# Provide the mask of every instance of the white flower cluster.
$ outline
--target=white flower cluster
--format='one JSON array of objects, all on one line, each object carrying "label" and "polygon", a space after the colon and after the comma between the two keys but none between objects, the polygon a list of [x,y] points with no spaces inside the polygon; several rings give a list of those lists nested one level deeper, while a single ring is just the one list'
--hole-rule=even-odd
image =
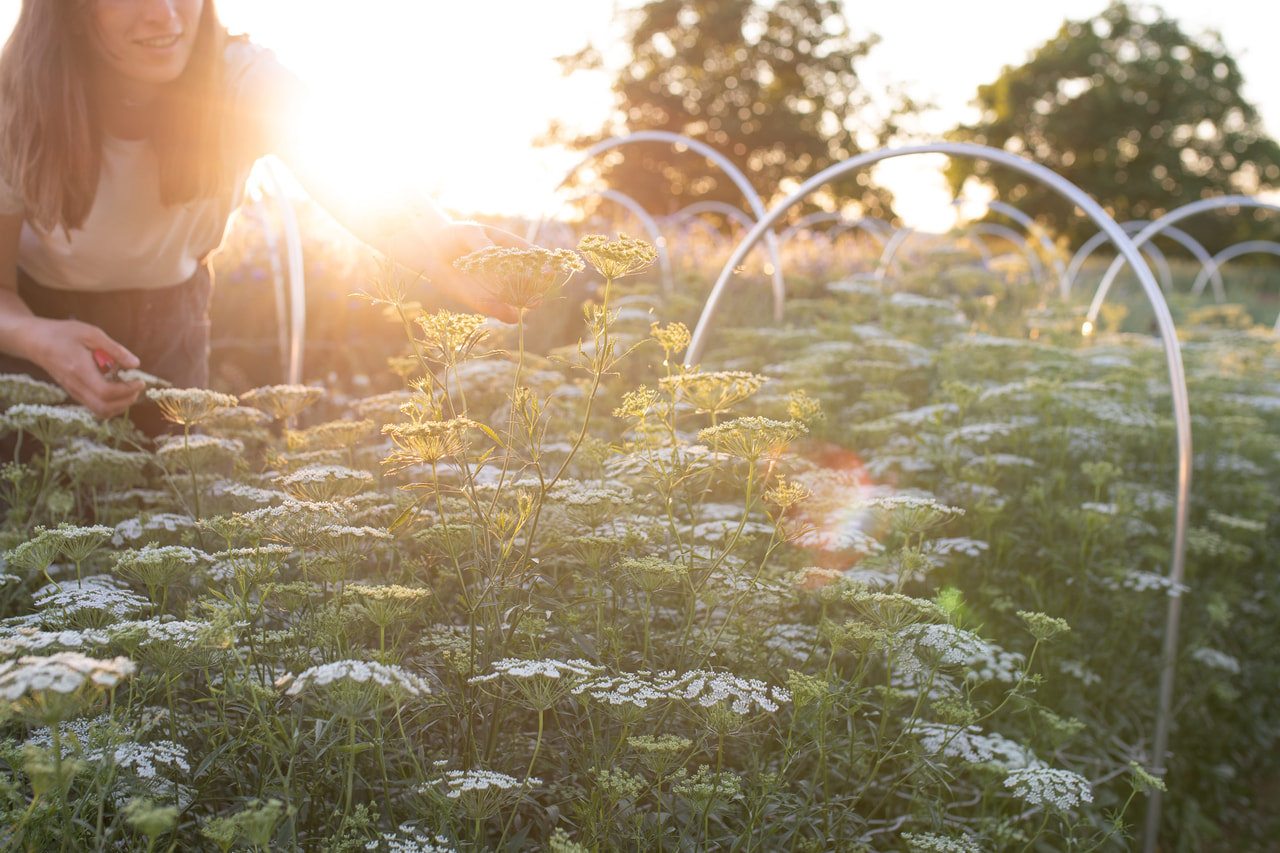
[{"label": "white flower cluster", "polygon": [[798,661],[805,661],[817,645],[818,633],[816,626],[799,623],[781,623],[763,626],[761,631],[762,641],[765,647],[785,657]]},{"label": "white flower cluster", "polygon": [[984,733],[976,726],[962,727],[940,723],[918,722],[912,728],[926,754],[960,759],[975,764],[994,764],[1008,771],[1039,767],[1044,767],[1043,763],[1027,748],[997,733]]},{"label": "white flower cluster", "polygon": [[72,693],[87,685],[111,689],[136,671],[136,666],[129,658],[97,659],[75,652],[68,651],[46,656],[25,656],[12,660],[0,662],[0,699],[16,701],[28,693],[34,694],[49,691],[64,694]]},{"label": "white flower cluster", "polygon": [[988,648],[987,642],[972,632],[946,624],[925,623],[909,626],[898,633],[899,638],[908,641],[908,648],[917,658],[922,656],[928,660],[935,660],[940,664],[958,665],[967,663],[970,659],[984,654]]},{"label": "white flower cluster", "polygon": [[372,661],[342,660],[309,668],[295,677],[286,677],[279,680],[277,686],[288,684],[286,695],[295,696],[312,687],[321,687],[337,681],[349,681],[361,683],[372,683],[385,687],[395,687],[412,696],[421,697],[430,693],[429,685],[425,680],[408,672],[396,665],[386,665]]},{"label": "white flower cluster", "polygon": [[1022,798],[1030,805],[1051,805],[1063,810],[1072,808],[1083,802],[1092,802],[1093,798],[1089,781],[1081,775],[1071,771],[1038,766],[1011,770],[1004,781],[1004,787],[1013,789],[1014,794]]},{"label": "white flower cluster", "polygon": [[284,477],[281,483],[286,486],[332,482],[342,482],[351,481],[369,485],[373,480],[373,476],[370,472],[337,465],[312,465],[300,469]]},{"label": "white flower cluster", "polygon": [[680,675],[668,670],[653,676],[645,672],[612,676],[599,676],[576,686],[572,691],[576,695],[587,693],[596,699],[612,705],[630,704],[643,709],[652,701],[678,699],[707,707],[727,701],[731,710],[740,715],[750,714],[754,706],[769,712],[776,712],[779,703],[792,701],[788,690],[753,679],[745,679],[726,673],[695,671]]},{"label": "white flower cluster", "polygon": [[133,542],[143,538],[147,534],[162,531],[169,533],[178,533],[195,527],[196,523],[190,516],[171,513],[156,513],[145,518],[135,517],[122,521],[116,525],[112,539],[112,544],[120,546],[127,542]]},{"label": "white flower cluster", "polygon": [[113,748],[92,750],[83,756],[87,761],[98,761],[107,759],[119,767],[132,770],[139,777],[149,779],[157,777],[157,768],[160,767],[185,774],[190,772],[186,748],[169,740],[162,740],[149,743],[126,742]]},{"label": "white flower cluster", "polygon": [[1234,675],[1240,674],[1241,666],[1237,658],[1217,650],[1207,647],[1200,647],[1190,652],[1190,657],[1208,668],[1225,672]]},{"label": "white flower cluster", "polygon": [[1110,425],[1147,431],[1157,427],[1157,417],[1150,410],[1140,410],[1116,400],[1103,397],[1091,396],[1077,404],[1096,419]]},{"label": "white flower cluster", "polygon": [[996,681],[1007,684],[1013,684],[1019,677],[1025,665],[1025,657],[1022,653],[1007,651],[991,641],[984,641],[983,648],[965,661],[967,670],[966,681],[981,683]]},{"label": "white flower cluster", "polygon": [[91,411],[81,406],[73,406],[19,403],[8,408],[4,413],[4,419],[15,428],[29,430],[46,422],[53,422],[69,427],[78,427],[90,432],[96,430],[98,423]]},{"label": "white flower cluster", "polygon": [[81,647],[106,645],[111,639],[107,632],[95,629],[43,631],[33,627],[25,626],[16,627],[7,625],[0,627],[0,656],[13,657],[25,652],[31,652],[53,647],[64,649],[76,649]]},{"label": "white flower cluster", "polygon": [[1222,527],[1234,530],[1250,533],[1263,533],[1266,529],[1266,522],[1222,513],[1211,510],[1208,515],[1210,521]]},{"label": "white flower cluster", "polygon": [[509,658],[492,663],[489,674],[475,676],[470,679],[470,683],[480,683],[492,681],[504,675],[516,678],[531,678],[537,676],[554,679],[577,676],[582,677],[594,675],[600,672],[602,668],[584,660],[577,659],[566,662],[557,660],[528,660]]},{"label": "white flower cluster", "polygon": [[745,679],[726,673],[694,671],[669,680],[667,689],[671,695],[689,701],[695,701],[703,707],[709,707],[722,701],[731,700],[730,708],[736,713],[743,715],[750,713],[754,704],[764,711],[775,712],[778,708],[777,702],[788,702],[792,699],[789,691],[755,679]]},{"label": "white flower cluster", "polygon": [[1116,590],[1122,588],[1136,592],[1161,591],[1171,596],[1190,592],[1190,587],[1184,584],[1174,584],[1171,578],[1159,573],[1141,570],[1129,570],[1118,580],[1110,577],[1102,579],[1101,584],[1108,589]]},{"label": "white flower cluster", "polygon": [[[447,796],[453,799],[459,798],[464,792],[489,789],[510,790],[521,787],[521,782],[512,776],[494,771],[482,769],[474,769],[465,771],[457,770],[446,771],[443,781],[449,789]],[[531,786],[543,784],[537,777],[529,777],[526,782]]]},{"label": "white flower cluster", "polygon": [[1114,516],[1118,514],[1119,508],[1115,503],[1091,502],[1085,502],[1080,505],[1081,509],[1087,512],[1092,512],[1103,515]]},{"label": "white flower cluster", "polygon": [[965,836],[944,835],[930,832],[924,833],[903,833],[901,837],[907,843],[909,850],[913,853],[983,853],[983,849],[976,840]]},{"label": "white flower cluster", "polygon": [[367,526],[354,526],[335,524],[327,524],[318,528],[318,532],[332,539],[344,539],[348,538],[363,539],[392,540],[394,536],[386,530]]},{"label": "white flower cluster", "polygon": [[124,637],[136,634],[140,636],[137,646],[142,647],[155,643],[161,643],[185,649],[198,646],[201,634],[209,628],[209,623],[179,620],[164,622],[157,619],[125,622],[112,626],[111,632],[113,637]]},{"label": "white flower cluster", "polygon": [[137,550],[122,552],[121,557],[123,561],[127,560],[141,564],[153,565],[158,564],[168,564],[173,565],[182,564],[191,566],[210,563],[213,559],[206,553],[186,546],[176,545],[162,546],[150,543]]},{"label": "white flower cluster", "polygon": [[987,542],[966,537],[954,537],[931,540],[925,544],[930,553],[942,556],[950,556],[956,554],[977,558],[990,549]]},{"label": "white flower cluster", "polygon": [[1085,667],[1082,662],[1074,660],[1064,660],[1058,662],[1058,669],[1065,674],[1070,675],[1078,679],[1086,686],[1099,683],[1103,680],[1097,673]]},{"label": "white flower cluster", "polygon": [[203,454],[224,454],[232,456],[242,455],[244,451],[244,443],[237,439],[221,438],[204,434],[197,434],[184,437],[179,435],[164,436],[157,440],[156,453],[164,460],[187,452]]},{"label": "white flower cluster", "polygon": [[49,585],[37,591],[33,596],[34,605],[47,614],[55,612],[65,618],[70,619],[89,612],[105,614],[117,619],[123,619],[134,615],[152,604],[148,599],[130,590],[121,582],[110,576],[92,575],[78,582],[65,580],[62,585]]},{"label": "white flower cluster", "polygon": [[964,425],[946,434],[943,440],[949,446],[955,443],[970,444],[984,444],[999,438],[1005,438],[1015,434],[1019,431],[1034,425],[1036,419],[1029,417],[1023,417],[1004,422],[983,422]]},{"label": "white flower cluster", "polygon": [[283,492],[269,489],[229,480],[224,480],[213,485],[210,489],[210,493],[216,497],[230,497],[240,499],[253,504],[268,505],[283,501],[289,497]]},{"label": "white flower cluster", "polygon": [[597,700],[614,706],[631,705],[641,709],[646,708],[653,702],[670,699],[669,695],[652,681],[648,672],[614,675],[603,675],[578,684],[570,691],[575,695],[587,694]]},{"label": "white flower cluster", "polygon": [[388,853],[458,853],[445,836],[438,835],[432,836],[423,833],[406,824],[400,824],[396,834],[385,833],[378,839],[369,840],[364,849],[371,851],[380,851],[385,849]]}]

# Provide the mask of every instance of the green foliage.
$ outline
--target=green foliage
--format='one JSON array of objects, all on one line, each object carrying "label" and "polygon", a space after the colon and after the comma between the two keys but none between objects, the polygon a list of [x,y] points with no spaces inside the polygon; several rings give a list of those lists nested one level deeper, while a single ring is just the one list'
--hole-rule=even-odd
[{"label": "green foliage", "polygon": [[[580,343],[542,359],[520,345],[521,328],[486,338],[477,319],[421,311],[388,286],[379,289],[394,327],[404,330],[401,391],[364,397],[277,385],[240,398],[292,412],[298,422],[250,440],[257,418],[212,417],[200,437],[242,442],[233,460],[161,448],[89,425],[28,462],[39,493],[55,486],[83,510],[80,526],[60,526],[41,500],[7,520],[0,620],[0,695],[22,713],[0,724],[0,847],[22,850],[672,850],[1082,850],[1118,848],[1137,831],[1142,797],[1166,786],[1165,836],[1195,850],[1270,806],[1244,782],[1275,777],[1280,710],[1274,565],[1280,423],[1269,384],[1280,355],[1272,338],[1232,328],[1195,327],[1184,342],[1196,429],[1196,463],[1173,759],[1161,778],[1144,770],[1155,701],[1172,516],[1173,440],[1159,349],[1135,334],[1080,339],[1070,312],[1002,315],[985,295],[1019,309],[1042,297],[1025,279],[955,269],[956,257],[926,258],[897,281],[816,280],[793,305],[788,328],[759,328],[742,299],[714,352],[722,371],[681,366],[688,329],[626,308],[654,286],[644,275],[609,283]],[[92,469],[116,464],[98,451],[71,467],[52,461],[88,440],[145,458],[143,488],[118,489]],[[629,272],[647,253],[585,242],[596,267]]]},{"label": "green foliage", "polygon": [[[833,0],[782,0],[766,3],[749,0],[653,0],[627,13],[629,58],[613,79],[615,110],[600,132],[570,140],[554,125],[550,137],[581,149],[626,132],[660,129],[700,140],[728,157],[765,193],[786,190],[824,167],[884,143],[897,132],[900,118],[915,107],[901,96],[882,110],[855,71],[878,39],[853,37],[839,4]],[[744,208],[741,191],[720,170],[709,170],[701,153],[675,150],[666,142],[628,146],[601,163],[603,180],[656,214],[672,213],[696,200],[718,200]],[[861,175],[837,180],[830,189],[833,198],[859,201],[869,215],[892,219],[891,197]],[[560,60],[567,74],[579,69],[598,70],[602,60],[591,47]]]},{"label": "green foliage", "polygon": [[[1205,197],[1280,187],[1280,146],[1265,135],[1255,108],[1241,97],[1242,78],[1237,65],[1216,33],[1192,37],[1157,8],[1115,3],[1091,20],[1068,21],[1021,66],[1005,68],[997,80],[978,89],[977,104],[983,113],[976,123],[954,128],[951,139],[975,142],[1020,153],[1054,170],[1094,197],[1119,221],[1153,219],[1180,205]],[[994,188],[1000,198],[1034,216],[1045,227],[1077,247],[1097,230],[1090,220],[1075,213],[1073,205],[1045,186],[1022,175],[983,162],[956,158],[948,166],[947,178],[957,195],[971,176]],[[1280,226],[1273,223],[1265,232],[1251,231],[1247,216],[1206,216],[1184,226],[1213,253],[1248,237],[1276,239]]]}]

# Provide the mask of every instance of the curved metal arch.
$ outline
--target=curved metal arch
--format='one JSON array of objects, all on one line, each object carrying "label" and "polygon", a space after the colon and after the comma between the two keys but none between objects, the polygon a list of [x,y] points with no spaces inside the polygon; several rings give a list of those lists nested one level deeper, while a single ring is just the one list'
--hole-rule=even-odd
[{"label": "curved metal arch", "polygon": [[[992,199],[984,203],[987,208],[1008,217],[1023,226],[1029,235],[1036,236],[1041,247],[1052,260],[1054,270],[1058,277],[1060,289],[1065,279],[1066,270],[1057,248],[1049,238],[1044,229],[1037,225],[1032,217],[1023,211],[1003,201]],[[975,202],[962,197],[958,197],[951,202],[954,207]]]},{"label": "curved metal arch", "polygon": [[1183,230],[1171,225],[1163,228],[1160,234],[1173,240],[1191,252],[1203,268],[1209,268],[1209,276],[1214,286],[1215,298],[1219,303],[1225,301],[1225,292],[1223,280],[1217,267],[1209,253],[1200,242]]},{"label": "curved metal arch", "polygon": [[[764,233],[794,205],[835,177],[876,164],[889,158],[919,154],[940,154],[985,160],[1014,169],[1048,186],[1080,208],[1114,241],[1120,254],[1135,268],[1157,320],[1170,381],[1177,443],[1177,481],[1170,577],[1172,584],[1165,631],[1153,756],[1156,774],[1163,776],[1171,717],[1181,595],[1177,593],[1185,576],[1185,553],[1192,457],[1191,426],[1186,378],[1171,314],[1155,279],[1134,244],[1116,222],[1085,192],[1044,166],[1000,149],[968,143],[936,143],[892,149],[884,149],[855,156],[818,172],[771,209],[746,236],[723,267],[696,326],[686,356],[686,364],[698,363],[714,314],[735,269]],[[1145,846],[1146,853],[1156,853],[1161,799],[1156,791],[1148,799]]]},{"label": "curved metal arch", "polygon": [[277,333],[277,347],[281,362],[281,376],[287,381],[290,375],[290,356],[291,348],[289,324],[287,320],[288,302],[287,287],[280,252],[276,229],[270,218],[263,196],[259,188],[255,186],[247,193],[246,203],[250,205],[264,239],[272,280]]},{"label": "curved metal arch", "polygon": [[[925,233],[911,226],[906,226],[895,230],[877,262],[874,279],[877,284],[883,284],[888,273],[896,259],[897,254],[908,239],[918,233]],[[990,249],[983,240],[975,240],[974,245],[983,260],[984,265],[988,265],[993,259]],[[929,235],[936,237],[940,235]]]},{"label": "curved metal arch", "polygon": [[917,229],[911,226],[905,226],[896,230],[885,245],[877,262],[874,278],[877,284],[882,284],[898,252],[908,239],[917,233]]},{"label": "curved metal arch", "polygon": [[1023,234],[1012,228],[996,223],[984,222],[977,222],[968,226],[968,230],[978,234],[987,234],[1005,239],[1011,242],[1020,249],[1027,261],[1034,281],[1038,282],[1044,279],[1044,270],[1042,262],[1030,246],[1029,242]]},{"label": "curved metal arch", "polygon": [[663,278],[664,291],[669,297],[674,291],[674,278],[669,254],[666,247],[666,241],[653,217],[634,199],[622,192],[606,188],[599,190],[587,190],[564,198],[562,203],[568,203],[585,198],[598,197],[611,201],[625,208],[640,220],[657,252],[659,268]]},{"label": "curved metal arch", "polygon": [[840,221],[827,232],[832,240],[845,232],[860,229],[869,235],[879,246],[883,247],[888,235],[896,230],[883,220],[876,217],[861,216],[851,221]]},{"label": "curved metal arch", "polygon": [[[1221,302],[1225,299],[1223,282],[1207,250],[1189,234],[1171,225],[1166,225],[1159,234],[1177,242],[1191,253],[1203,267],[1209,267],[1217,301]],[[1062,293],[1064,300],[1068,297],[1069,291],[1086,260],[1107,238],[1104,232],[1098,232],[1083,244],[1073,257],[1070,264],[1065,288]],[[1157,274],[1161,276],[1161,285],[1167,293],[1173,290],[1172,273],[1163,254],[1152,253],[1152,258],[1157,266]],[[1131,220],[1120,225],[1128,234],[1136,234],[1149,224],[1149,220]],[[1155,244],[1149,241],[1138,246],[1141,251],[1146,251]]]},{"label": "curved metal arch", "polygon": [[[1150,240],[1170,225],[1197,214],[1205,211],[1230,207],[1248,207],[1280,211],[1280,205],[1264,201],[1253,197],[1240,195],[1231,195],[1199,200],[1172,210],[1144,227],[1133,239],[1134,246],[1140,246]],[[1090,323],[1095,323],[1102,304],[1120,270],[1126,261],[1125,256],[1118,256],[1108,268],[1101,281],[1088,310],[1087,319]]]},{"label": "curved metal arch", "polygon": [[783,231],[779,238],[779,243],[784,244],[801,231],[823,222],[831,222],[836,224],[828,234],[833,237],[837,233],[858,228],[870,235],[882,249],[889,234],[894,230],[884,221],[876,217],[860,216],[850,220],[839,212],[827,211],[816,211],[802,217]]},{"label": "curved metal arch", "polygon": [[[285,236],[289,289],[289,344],[287,360],[287,384],[301,384],[306,331],[306,298],[302,243],[296,215],[284,189],[276,159],[272,155],[259,160],[271,185],[280,210]],[[280,322],[284,322],[283,312],[280,316]]]},{"label": "curved metal arch", "polygon": [[[1193,284],[1192,294],[1198,296],[1203,289],[1210,276],[1210,271],[1216,273],[1222,263],[1247,254],[1260,253],[1280,256],[1280,243],[1273,241],[1254,240],[1237,243],[1227,247],[1216,254],[1211,259],[1211,266],[1207,265],[1201,270]],[[1277,317],[1273,330],[1275,334],[1280,334],[1280,317]]]},{"label": "curved metal arch", "polygon": [[740,209],[724,202],[712,200],[706,200],[692,203],[666,218],[670,224],[676,225],[688,219],[698,217],[704,213],[713,213],[722,215],[749,230],[755,224],[755,220]]},{"label": "curved metal arch", "polygon": [[[557,191],[566,184],[577,171],[601,153],[623,145],[641,142],[664,142],[687,147],[712,161],[732,180],[745,197],[757,221],[766,214],[765,206],[760,196],[740,169],[720,152],[699,140],[667,131],[650,130],[636,132],[623,136],[601,141],[587,150],[582,160],[570,169],[556,187]],[[765,238],[770,258],[774,303],[774,322],[781,322],[785,303],[785,285],[776,233],[771,228]]]}]

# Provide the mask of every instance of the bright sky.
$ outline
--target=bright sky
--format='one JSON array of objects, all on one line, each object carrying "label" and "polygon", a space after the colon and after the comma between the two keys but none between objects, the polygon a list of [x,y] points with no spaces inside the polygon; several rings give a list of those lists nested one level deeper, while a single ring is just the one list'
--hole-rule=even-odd
[{"label": "bright sky", "polygon": [[[370,0],[219,0],[220,15],[233,31],[243,31],[270,48],[318,91],[337,92],[362,104],[374,118],[345,125],[374,162],[393,168],[449,207],[464,212],[534,213],[551,203],[553,187],[580,158],[574,153],[532,148],[531,143],[555,117],[586,129],[596,129],[611,105],[605,75],[562,78],[553,57],[577,51],[590,40],[606,50],[621,34],[613,19],[616,5],[635,5],[640,0],[488,0],[484,3]],[[883,39],[860,71],[871,86],[906,82],[917,97],[933,99],[941,109],[924,120],[925,129],[936,137],[959,120],[970,119],[968,104],[980,84],[994,80],[1003,65],[1020,64],[1037,45],[1053,36],[1065,18],[1086,19],[1105,9],[1108,0],[973,0],[916,0],[910,3],[847,3],[847,16],[858,34],[877,32]],[[1245,95],[1259,107],[1272,135],[1280,134],[1280,87],[1274,86],[1274,38],[1280,31],[1280,3],[1251,0],[1166,0],[1160,5],[1192,33],[1217,28],[1245,74]],[[946,228],[951,216],[934,158],[912,157],[888,163],[877,176],[898,195],[898,208],[910,225]],[[0,0],[0,33],[11,29],[20,0]]]}]

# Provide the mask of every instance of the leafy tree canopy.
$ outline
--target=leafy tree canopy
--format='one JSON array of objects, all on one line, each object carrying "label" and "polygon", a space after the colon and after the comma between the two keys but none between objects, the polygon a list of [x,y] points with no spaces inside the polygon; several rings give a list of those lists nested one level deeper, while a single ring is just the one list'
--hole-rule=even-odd
[{"label": "leafy tree canopy", "polygon": [[[568,138],[562,127],[552,126],[548,139],[582,149],[608,138],[642,130],[663,130],[688,136],[714,147],[740,167],[766,201],[782,196],[819,170],[884,141],[898,130],[896,120],[914,107],[901,97],[876,121],[877,109],[854,69],[878,39],[853,39],[836,0],[652,0],[626,14],[630,59],[617,71],[612,86],[616,109],[599,133]],[[635,144],[603,156],[599,169],[604,183],[633,197],[654,214],[671,213],[699,199],[721,201],[746,208],[737,187],[700,155],[664,144]],[[857,200],[868,215],[891,217],[889,194],[872,186],[866,173],[833,184],[821,202],[832,208]],[[590,47],[560,60],[566,74],[582,69],[601,70],[600,52]]]},{"label": "leafy tree canopy", "polygon": [[[1193,39],[1159,9],[1114,3],[1101,14],[1087,21],[1069,21],[1021,67],[1006,67],[995,82],[978,88],[979,122],[954,128],[950,138],[985,144],[1027,156],[1050,167],[1092,195],[1119,221],[1154,219],[1173,208],[1203,198],[1233,193],[1251,194],[1280,186],[1280,147],[1264,133],[1255,108],[1241,97],[1241,73],[1216,33]],[[958,158],[951,161],[946,177],[956,194],[971,176],[994,188],[1000,198],[1033,215],[1052,232],[1065,235],[1077,246],[1098,229],[1049,189],[1009,170]],[[1200,217],[1185,226],[1213,252],[1245,237],[1246,217]]]}]

